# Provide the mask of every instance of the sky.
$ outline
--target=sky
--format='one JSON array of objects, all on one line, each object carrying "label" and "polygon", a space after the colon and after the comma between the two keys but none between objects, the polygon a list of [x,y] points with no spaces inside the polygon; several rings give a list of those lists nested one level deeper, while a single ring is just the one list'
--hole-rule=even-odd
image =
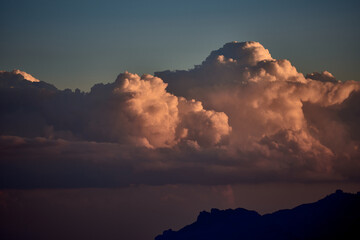
[{"label": "sky", "polygon": [[360,18],[358,14],[359,6],[358,1],[282,1],[217,1],[213,0],[201,1],[152,1],[138,0],[132,1],[96,0],[84,1],[80,0],[70,1],[36,1],[1,0],[0,25],[2,32],[0,42],[0,66],[2,70],[20,69],[54,85],[61,89],[69,88],[89,91],[90,87],[96,83],[113,81],[120,72],[128,71],[140,74],[166,70],[188,69],[201,62],[212,50],[217,49],[227,42],[234,41],[258,41],[268,48],[277,59],[289,59],[304,74],[316,71],[328,70],[342,80],[360,80],[356,68],[359,64],[358,56],[360,35],[358,29]]},{"label": "sky", "polygon": [[263,214],[317,200],[339,189],[349,192],[360,192],[360,127],[359,36],[359,3],[355,1],[191,1],[0,1],[0,130],[0,238],[33,239],[150,239],[170,228],[176,230],[194,221],[200,211],[243,207]]}]

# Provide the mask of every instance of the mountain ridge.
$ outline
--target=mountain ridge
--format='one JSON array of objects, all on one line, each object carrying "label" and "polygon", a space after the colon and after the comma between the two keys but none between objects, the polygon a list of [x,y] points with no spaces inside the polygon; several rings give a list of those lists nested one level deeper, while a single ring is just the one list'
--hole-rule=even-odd
[{"label": "mountain ridge", "polygon": [[155,237],[155,240],[181,240],[186,239],[193,240],[212,240],[219,239],[223,240],[248,239],[281,239],[286,240],[299,239],[359,239],[360,233],[356,230],[360,228],[360,192],[355,194],[349,193],[344,193],[341,189],[313,203],[302,204],[292,209],[284,209],[267,214],[261,215],[255,211],[247,210],[242,208],[221,210],[213,209],[210,212],[202,211],[195,222],[176,231],[170,229]]}]

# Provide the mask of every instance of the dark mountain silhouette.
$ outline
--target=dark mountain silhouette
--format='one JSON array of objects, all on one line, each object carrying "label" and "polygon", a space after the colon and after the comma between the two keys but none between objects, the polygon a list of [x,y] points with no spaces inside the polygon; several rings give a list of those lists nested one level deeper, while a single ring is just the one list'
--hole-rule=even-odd
[{"label": "dark mountain silhouette", "polygon": [[261,215],[256,212],[240,208],[233,210],[232,209],[224,210],[212,209],[210,213],[204,211],[199,214],[197,221],[177,231],[169,230],[163,232],[163,234],[156,237],[155,240],[225,240],[271,239],[284,240],[292,239],[296,240],[311,239],[360,239],[360,191],[356,194],[346,193],[338,189],[336,192],[314,203],[301,205],[289,210],[281,210],[271,214]]}]

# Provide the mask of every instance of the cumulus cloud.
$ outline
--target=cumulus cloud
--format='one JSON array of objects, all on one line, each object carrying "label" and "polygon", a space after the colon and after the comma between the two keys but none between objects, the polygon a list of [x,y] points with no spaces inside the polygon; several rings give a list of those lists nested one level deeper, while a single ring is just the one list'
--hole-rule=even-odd
[{"label": "cumulus cloud", "polygon": [[[218,184],[227,184],[243,182],[274,181],[284,179],[299,181],[357,180],[360,167],[359,107],[360,83],[355,81],[339,81],[329,72],[302,74],[287,60],[273,59],[267,49],[257,42],[232,42],[211,53],[202,64],[187,71],[167,71],[141,76],[126,72],[119,75],[114,83],[95,85],[89,93],[67,90],[61,91],[44,82],[30,82],[25,79],[25,74],[0,72],[1,110],[0,131],[2,144],[1,153],[7,159],[0,162],[5,170],[24,156],[38,163],[47,164],[44,159],[52,159],[61,170],[71,168],[67,164],[70,159],[75,162],[74,173],[86,168],[91,179],[84,180],[78,185],[96,185],[96,168],[106,169],[100,175],[108,181],[99,185],[119,186],[139,183],[150,184],[185,183]],[[2,186],[10,186],[13,180]],[[117,173],[124,175],[118,178]]]},{"label": "cumulus cloud", "polygon": [[[359,161],[357,150],[360,142],[356,139],[350,138],[349,134],[358,128],[354,124],[350,124],[356,117],[359,108],[353,100],[347,117],[348,121],[344,121],[341,113],[345,107],[349,108],[348,100],[359,94],[360,84],[355,81],[337,81],[333,75],[327,71],[309,74],[305,77],[287,60],[277,60],[272,58],[268,51],[261,44],[252,42],[244,43],[232,42],[213,52],[202,64],[188,71],[160,72],[155,74],[168,82],[170,91],[189,97],[195,97],[203,102],[205,107],[224,112],[229,118],[229,122],[232,128],[229,144],[229,148],[239,157],[257,158],[260,165],[269,165],[286,167],[290,165],[305,168],[318,174],[336,171],[339,163],[344,156],[344,150],[354,164]],[[314,108],[321,108],[324,115],[317,118]],[[320,125],[313,119],[322,119]]]},{"label": "cumulus cloud", "polygon": [[31,75],[23,71],[16,69],[18,70],[13,70],[12,73],[17,75],[21,75],[24,79],[25,80],[32,82],[39,82],[41,81],[35,78]]},{"label": "cumulus cloud", "polygon": [[228,117],[222,112],[209,111],[202,108],[202,103],[193,99],[189,101],[182,97],[179,98],[171,94],[166,91],[167,84],[159,78],[148,75],[143,75],[140,79],[139,75],[126,73],[120,75],[117,80],[120,86],[113,90],[116,94],[132,96],[126,100],[126,105],[124,108],[127,112],[126,114],[134,119],[134,121],[140,121],[133,125],[136,129],[132,129],[130,134],[140,130],[139,137],[145,139],[143,140],[155,147],[170,147],[182,140],[191,140],[202,146],[213,146],[221,142],[222,138],[230,134],[231,128],[228,124]]},{"label": "cumulus cloud", "polygon": [[235,64],[238,66],[244,65],[245,66],[252,66],[256,65],[260,61],[269,60],[273,60],[268,50],[263,47],[260,43],[256,42],[242,42],[240,43],[235,41],[230,43],[225,44],[222,48],[211,52],[211,53],[206,59],[203,63],[203,65],[222,64],[230,63]]},{"label": "cumulus cloud", "polygon": [[324,71],[320,73],[316,72],[311,73],[306,75],[306,78],[310,78],[311,79],[320,81],[325,82],[338,82],[334,76],[329,72],[328,71]]},{"label": "cumulus cloud", "polygon": [[[30,137],[36,136],[109,142],[132,143],[138,146],[145,146],[151,148],[172,147],[182,141],[192,141],[199,146],[206,147],[214,146],[221,143],[224,138],[231,132],[231,128],[228,124],[228,118],[224,113],[211,110],[206,110],[202,107],[202,103],[193,99],[189,100],[171,94],[166,91],[167,84],[163,82],[160,78],[149,75],[140,76],[126,72],[119,75],[115,82],[107,85],[99,84],[94,86],[89,94],[78,92],[50,90],[35,86],[24,85],[7,87],[2,88],[4,101],[2,105],[3,121],[2,134]],[[13,71],[11,74],[16,75]]]}]

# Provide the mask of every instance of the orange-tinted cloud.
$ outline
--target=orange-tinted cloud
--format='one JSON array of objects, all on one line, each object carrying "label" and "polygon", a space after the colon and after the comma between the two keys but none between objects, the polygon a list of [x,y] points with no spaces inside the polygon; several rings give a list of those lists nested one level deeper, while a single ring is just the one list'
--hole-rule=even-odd
[{"label": "orange-tinted cloud", "polygon": [[[232,42],[213,52],[203,63],[188,71],[163,72],[142,76],[125,72],[112,83],[95,85],[89,93],[67,90],[61,91],[43,82],[29,82],[24,79],[24,74],[1,72],[0,130],[2,145],[1,152],[6,158],[1,163],[5,169],[29,159],[44,165],[43,170],[48,169],[46,158],[61,168],[71,168],[70,159],[79,168],[73,167],[74,178],[85,167],[88,171],[79,185],[96,185],[96,169],[106,166],[100,159],[110,164],[113,168],[105,167],[100,174],[101,186],[118,186],[141,183],[149,184],[186,183],[215,184],[227,184],[243,182],[288,180],[297,181],[359,180],[360,160],[360,129],[358,125],[360,118],[359,108],[360,84],[355,81],[337,81],[333,75],[327,71],[303,75],[287,60],[274,60],[267,49],[257,42]],[[9,180],[2,187],[13,186],[14,176],[19,173],[8,173]],[[54,181],[58,180],[62,174],[60,170]],[[21,174],[33,174],[29,169]],[[64,180],[63,186],[72,185]],[[117,173],[124,174],[122,178],[117,177]]]}]

